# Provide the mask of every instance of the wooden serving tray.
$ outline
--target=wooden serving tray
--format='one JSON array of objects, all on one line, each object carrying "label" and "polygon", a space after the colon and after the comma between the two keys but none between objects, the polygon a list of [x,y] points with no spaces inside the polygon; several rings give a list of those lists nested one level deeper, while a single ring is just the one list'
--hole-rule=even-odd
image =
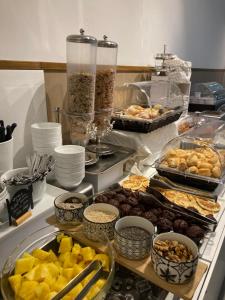
[{"label": "wooden serving tray", "polygon": [[[191,300],[196,290],[208,267],[206,263],[199,261],[197,268],[196,273],[193,279],[187,283],[183,284],[171,284],[161,279],[155,272],[151,263],[151,257],[141,260],[130,260],[118,255],[115,250],[115,258],[116,262],[149,281],[161,288],[166,290],[176,295],[185,300]],[[51,216],[47,221],[49,224],[54,225],[60,229],[72,232],[76,232],[78,228],[80,229],[82,225],[78,227],[72,226],[64,225],[57,223],[55,216]],[[76,239],[83,243],[101,251],[105,251],[103,246],[100,247],[98,243],[88,240],[84,235],[79,233],[76,233]]]}]

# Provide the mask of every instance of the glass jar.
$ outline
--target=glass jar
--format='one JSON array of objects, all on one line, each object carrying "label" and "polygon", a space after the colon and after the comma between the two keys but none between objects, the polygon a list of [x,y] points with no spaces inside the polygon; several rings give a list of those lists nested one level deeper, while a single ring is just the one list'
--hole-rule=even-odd
[{"label": "glass jar", "polygon": [[67,36],[67,96],[65,100],[64,107],[65,112],[71,114],[78,115],[89,114],[89,116],[93,118],[94,114],[95,81],[96,75],[96,57],[97,41],[95,37],[84,35],[84,31],[82,28],[80,31],[80,35],[71,35]]}]

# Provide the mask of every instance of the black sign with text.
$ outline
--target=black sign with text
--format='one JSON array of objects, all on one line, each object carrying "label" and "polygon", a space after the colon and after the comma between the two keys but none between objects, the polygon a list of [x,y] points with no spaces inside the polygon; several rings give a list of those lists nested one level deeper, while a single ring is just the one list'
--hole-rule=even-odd
[{"label": "black sign with text", "polygon": [[32,189],[32,185],[31,185],[27,188],[21,188],[23,189],[17,191],[10,200],[6,200],[9,219],[9,225],[12,225],[12,218],[15,219],[17,219],[27,212],[30,208],[33,209],[33,204]]}]

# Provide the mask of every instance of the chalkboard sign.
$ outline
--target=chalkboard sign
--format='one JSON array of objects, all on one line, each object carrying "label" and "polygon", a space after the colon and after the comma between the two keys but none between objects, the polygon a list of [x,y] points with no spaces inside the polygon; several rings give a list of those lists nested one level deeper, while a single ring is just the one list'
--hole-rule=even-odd
[{"label": "chalkboard sign", "polygon": [[9,225],[12,225],[12,218],[15,219],[17,219],[27,212],[30,208],[33,209],[32,185],[31,185],[26,189],[27,188],[23,188],[16,192],[10,200],[10,202],[8,199],[6,200],[9,219]]}]

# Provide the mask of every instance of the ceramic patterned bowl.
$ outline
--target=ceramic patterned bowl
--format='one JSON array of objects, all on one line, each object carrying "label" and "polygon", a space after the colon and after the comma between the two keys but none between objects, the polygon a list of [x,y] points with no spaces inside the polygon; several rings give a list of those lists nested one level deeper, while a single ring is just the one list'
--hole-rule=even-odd
[{"label": "ceramic patterned bowl", "polygon": [[[115,232],[114,245],[117,252],[121,255],[129,259],[136,260],[142,259],[150,255],[151,246],[152,244],[152,237],[154,233],[154,227],[152,223],[146,219],[141,217],[135,216],[127,216],[118,220],[115,226]],[[139,238],[140,234],[134,232],[128,236],[121,232],[125,229],[137,228],[143,232],[143,229],[145,234],[144,238]]]},{"label": "ceramic patterned bowl", "polygon": [[83,222],[84,228],[83,226],[84,233],[88,239],[95,241],[97,241],[101,238],[102,234],[105,234],[111,241],[114,237],[114,230],[115,224],[119,217],[119,210],[114,206],[109,204],[101,203],[96,203],[98,204],[93,204],[89,206],[84,210],[83,218]]},{"label": "ceramic patterned bowl", "polygon": [[69,224],[76,225],[81,223],[82,222],[84,209],[89,205],[89,200],[87,196],[83,194],[77,193],[67,192],[69,193],[64,193],[60,195],[56,198],[54,202],[55,210],[55,215],[58,222],[62,224]]},{"label": "ceramic patterned bowl", "polygon": [[[179,284],[185,283],[190,280],[195,274],[198,262],[198,249],[195,243],[189,238],[181,234],[176,233],[172,232],[163,233],[156,236],[153,240],[153,245],[151,255],[151,257],[154,269],[158,276],[163,279],[170,283]],[[193,258],[190,262],[175,262],[167,259],[158,252],[154,247],[154,243],[159,240],[170,240],[177,241],[185,245],[192,252]]]}]

